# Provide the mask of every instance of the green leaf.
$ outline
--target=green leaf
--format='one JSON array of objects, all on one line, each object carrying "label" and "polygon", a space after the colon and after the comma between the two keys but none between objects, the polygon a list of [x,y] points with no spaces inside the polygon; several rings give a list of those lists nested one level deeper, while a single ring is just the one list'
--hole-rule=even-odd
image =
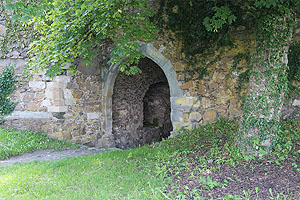
[{"label": "green leaf", "polygon": [[12,17],[12,21],[15,22],[20,20],[21,18],[22,17],[18,14],[14,14]]}]

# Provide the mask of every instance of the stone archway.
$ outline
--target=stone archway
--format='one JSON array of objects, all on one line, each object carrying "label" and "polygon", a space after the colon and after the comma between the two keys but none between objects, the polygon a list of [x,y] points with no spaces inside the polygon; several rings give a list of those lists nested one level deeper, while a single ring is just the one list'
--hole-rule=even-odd
[{"label": "stone archway", "polygon": [[122,149],[134,147],[159,141],[169,136],[173,128],[171,122],[170,115],[171,111],[170,104],[170,91],[167,79],[163,71],[158,65],[148,58],[144,58],[139,61],[138,66],[142,72],[135,75],[128,76],[124,73],[119,73],[115,81],[112,98],[112,131],[114,138],[115,146]]},{"label": "stone archway", "polygon": [[[102,90],[102,113],[103,121],[101,127],[103,133],[101,138],[97,138],[97,146],[107,148],[111,147],[115,147],[116,145],[115,139],[113,133],[113,127],[112,122],[113,124],[112,107],[112,98],[115,81],[119,73],[119,65],[112,65],[106,74],[104,78],[104,82]],[[148,58],[158,65],[162,70],[167,80],[170,90],[171,118],[172,122],[173,115],[180,113],[172,98],[176,99],[177,98],[183,97],[183,93],[179,85],[173,66],[170,61],[161,54],[152,44],[148,43],[149,44],[142,44],[140,49],[143,54]]]}]

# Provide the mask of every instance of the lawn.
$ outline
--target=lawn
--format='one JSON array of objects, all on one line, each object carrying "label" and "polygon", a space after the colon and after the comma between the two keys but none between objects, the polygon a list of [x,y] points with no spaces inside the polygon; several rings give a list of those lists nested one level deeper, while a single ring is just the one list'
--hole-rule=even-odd
[{"label": "lawn", "polygon": [[17,130],[12,130],[0,129],[0,160],[2,160],[10,157],[22,154],[26,152],[32,152],[39,149],[45,149],[49,148],[58,150],[62,149],[66,147],[78,147],[78,145],[68,143],[47,137],[45,133],[41,133],[24,130],[25,131]]},{"label": "lawn", "polygon": [[111,151],[100,154],[82,157],[64,159],[60,161],[46,162],[35,162],[24,164],[16,164],[9,166],[0,166],[0,199],[264,199],[300,199],[300,122],[290,121],[284,122],[283,130],[280,144],[271,152],[264,156],[248,156],[240,153],[233,142],[233,137],[238,128],[234,121],[219,121],[214,124],[206,125],[191,131],[182,131],[185,133],[158,143],[124,151]]}]

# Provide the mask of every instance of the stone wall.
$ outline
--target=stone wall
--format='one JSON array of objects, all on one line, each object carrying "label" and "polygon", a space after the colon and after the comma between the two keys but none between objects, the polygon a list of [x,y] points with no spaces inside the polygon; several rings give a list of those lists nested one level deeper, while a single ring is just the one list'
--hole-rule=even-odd
[{"label": "stone wall", "polygon": [[[228,120],[241,115],[239,93],[237,89],[238,83],[238,76],[242,71],[231,71],[235,54],[245,52],[249,44],[249,39],[243,29],[238,29],[233,36],[234,48],[225,47],[221,49],[215,49],[213,55],[206,57],[208,65],[208,74],[201,79],[198,73],[191,73],[187,71],[194,69],[189,64],[182,50],[182,42],[170,40],[168,35],[173,33],[162,34],[151,44],[142,44],[141,52],[148,58],[141,60],[140,66],[144,73],[129,77],[119,72],[117,64],[109,66],[105,63],[109,57],[105,55],[93,60],[94,65],[90,67],[78,61],[78,74],[74,75],[70,72],[66,72],[52,79],[47,78],[43,72],[34,75],[30,80],[18,82],[18,89],[12,97],[18,104],[14,113],[7,117],[6,127],[46,132],[49,136],[69,141],[100,147],[116,147],[126,148],[161,140],[171,134],[176,134],[181,127],[194,128],[202,124],[209,123],[221,118]],[[16,74],[21,74],[27,60],[26,49],[20,50],[13,47],[9,53],[5,54],[5,58],[0,59],[0,72],[2,67],[11,63],[15,64]],[[299,118],[300,97],[296,96],[295,98],[286,102],[283,112],[284,118],[295,116]],[[2,37],[6,30],[4,22],[0,17],[0,37]],[[297,29],[295,39],[300,41],[300,29]],[[218,61],[212,64],[209,63],[219,57]],[[241,62],[239,66],[243,67],[245,63]],[[158,118],[158,123],[155,122],[154,118]],[[250,42],[250,46],[254,44]]]},{"label": "stone wall", "polygon": [[48,80],[45,76],[39,75],[34,76],[30,81],[22,83],[13,97],[14,100],[18,102],[15,112],[7,118],[6,126],[15,128],[46,132],[50,136],[64,140],[95,146],[95,135],[99,135],[101,132],[100,126],[101,120],[101,78],[100,74],[96,75],[87,75],[80,72],[75,76],[71,76],[71,74],[58,76],[52,80]]}]

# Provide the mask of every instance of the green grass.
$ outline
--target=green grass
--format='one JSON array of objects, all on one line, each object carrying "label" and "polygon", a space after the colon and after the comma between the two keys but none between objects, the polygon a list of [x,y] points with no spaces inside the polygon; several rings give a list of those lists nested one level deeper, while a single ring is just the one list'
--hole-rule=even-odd
[{"label": "green grass", "polygon": [[[8,167],[0,167],[0,199],[77,199],[150,199],[161,199],[162,197],[160,190],[164,185],[162,177],[153,175],[153,168],[149,167],[150,162],[145,165],[138,165],[139,162],[145,162],[146,149],[140,149],[134,151],[112,152],[84,157],[65,159],[61,161],[32,163],[28,164],[20,164]],[[134,159],[130,158],[132,155]],[[133,154],[138,153],[138,155]]]},{"label": "green grass", "polygon": [[[120,151],[111,151],[100,154],[74,158],[69,158],[59,161],[16,164],[9,166],[0,166],[0,200],[5,199],[78,199],[82,200],[87,199],[109,200],[114,199],[185,199],[189,197],[197,198],[197,190],[191,190],[185,189],[181,192],[169,174],[185,173],[188,170],[201,172],[218,170],[218,165],[227,164],[233,167],[240,164],[248,162],[246,157],[237,151],[233,142],[233,135],[237,130],[237,126],[234,122],[228,121],[220,121],[214,124],[202,126],[198,129],[190,131],[186,131],[182,134],[155,144],[128,150]],[[299,139],[299,131],[300,123],[294,124],[296,122],[287,122],[284,127],[284,131],[290,133],[282,137],[282,147],[281,152],[276,150],[274,154],[279,159],[282,154],[288,153],[284,145]],[[207,178],[201,183],[209,189],[224,185]],[[191,155],[197,153],[197,161],[202,164],[198,166],[190,168]],[[241,194],[233,199],[245,199],[246,194]],[[228,193],[225,199],[233,198]],[[211,159],[214,164],[208,163]],[[225,146],[219,146],[222,142]],[[227,136],[225,141],[223,136]],[[185,177],[186,180],[191,177]],[[48,140],[45,136],[44,140]]]},{"label": "green grass", "polygon": [[78,147],[78,145],[68,143],[47,137],[46,134],[29,131],[22,131],[14,130],[0,129],[0,160],[2,160],[8,158],[12,156],[19,155],[27,152],[31,152],[36,150],[38,149],[42,149],[51,148],[59,150],[65,147]]}]

